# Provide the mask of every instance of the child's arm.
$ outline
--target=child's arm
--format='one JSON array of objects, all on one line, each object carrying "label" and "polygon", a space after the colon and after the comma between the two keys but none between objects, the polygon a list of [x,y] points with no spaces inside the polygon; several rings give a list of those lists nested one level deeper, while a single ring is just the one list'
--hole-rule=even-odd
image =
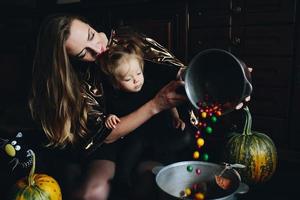
[{"label": "child's arm", "polygon": [[185,128],[185,122],[182,120],[181,119],[179,115],[178,111],[176,107],[174,107],[170,109],[171,115],[172,117],[173,127],[177,129],[180,128],[182,130],[186,129]]},{"label": "child's arm", "polygon": [[105,125],[106,127],[110,129],[112,129],[116,128],[116,126],[120,121],[120,119],[115,115],[111,114],[106,118]]}]

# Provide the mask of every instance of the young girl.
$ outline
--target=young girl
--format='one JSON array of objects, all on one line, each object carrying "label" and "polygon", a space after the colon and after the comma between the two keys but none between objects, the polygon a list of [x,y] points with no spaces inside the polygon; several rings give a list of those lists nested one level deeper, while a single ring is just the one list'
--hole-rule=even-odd
[{"label": "young girl", "polygon": [[[158,81],[145,80],[143,71],[144,65],[143,54],[139,46],[141,42],[135,37],[126,40],[122,40],[118,45],[110,46],[107,51],[103,53],[100,57],[101,68],[107,76],[112,87],[110,94],[108,94],[107,111],[110,113],[106,119],[105,124],[107,128],[115,129],[121,121],[119,117],[123,117],[132,112],[155,96],[155,95],[163,85]],[[172,152],[168,151],[168,144],[172,137],[177,139],[179,131],[173,131],[176,129],[184,130],[185,124],[180,118],[176,106],[168,110],[160,113],[153,117],[141,126],[137,128],[129,135],[125,136],[121,142],[119,142],[118,152],[122,152],[122,156],[118,156],[117,165],[120,166],[117,171],[117,180],[123,185],[122,187],[130,186],[134,173],[132,171],[140,159],[144,159],[146,153],[154,160],[161,162],[167,162],[168,158]],[[185,135],[181,133],[181,138]]]},{"label": "young girl", "polygon": [[[132,98],[128,97],[126,98],[130,98],[129,104],[128,104],[124,104],[124,99],[116,99],[118,98],[122,98],[120,95],[119,97],[115,96],[111,99],[109,101],[114,107],[118,107],[118,109],[114,109],[122,115],[125,115],[131,112],[125,113],[125,109],[129,110],[133,110],[141,104],[145,103],[147,100],[147,96],[149,99],[155,95],[155,90],[159,91],[158,90],[157,86],[152,82],[151,87],[144,86],[144,72],[143,74],[144,66],[143,54],[138,45],[138,38],[132,38],[129,40],[125,40],[121,43],[110,48],[102,55],[100,60],[103,72],[107,75],[113,87],[116,91],[123,92],[130,96],[132,93]],[[184,131],[185,124],[180,118],[176,107],[169,109],[172,116],[173,124],[174,128],[179,128]],[[114,114],[110,114],[106,119],[105,124],[107,128],[114,129],[120,121],[119,117]],[[143,95],[136,96],[138,95],[135,93],[142,93]],[[146,89],[150,90],[146,96],[145,94],[147,93]],[[138,96],[140,100],[135,100]],[[128,105],[133,103],[133,106]],[[151,92],[150,88],[153,90]],[[145,83],[149,84],[148,82]]]}]

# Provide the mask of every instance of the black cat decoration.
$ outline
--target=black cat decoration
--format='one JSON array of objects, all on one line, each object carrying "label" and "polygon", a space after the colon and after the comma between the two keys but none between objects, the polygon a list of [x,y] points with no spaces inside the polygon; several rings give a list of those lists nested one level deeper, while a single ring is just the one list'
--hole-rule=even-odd
[{"label": "black cat decoration", "polygon": [[28,148],[23,138],[23,134],[22,132],[18,132],[15,137],[14,137],[10,139],[4,139],[0,138],[0,146],[6,156],[9,161],[9,164],[13,165],[12,166],[12,170],[14,170],[17,166],[21,166],[23,168],[27,168],[31,166],[32,164],[33,158],[31,149]]}]

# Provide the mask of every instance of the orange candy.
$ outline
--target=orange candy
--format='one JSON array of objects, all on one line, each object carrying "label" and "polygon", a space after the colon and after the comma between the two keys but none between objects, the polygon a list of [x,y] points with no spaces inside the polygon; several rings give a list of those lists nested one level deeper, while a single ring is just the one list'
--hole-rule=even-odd
[{"label": "orange candy", "polygon": [[203,193],[199,192],[195,194],[195,199],[198,200],[203,200],[205,197]]},{"label": "orange candy", "polygon": [[197,151],[196,150],[193,154],[193,158],[196,159],[198,159],[200,157],[200,153]]}]

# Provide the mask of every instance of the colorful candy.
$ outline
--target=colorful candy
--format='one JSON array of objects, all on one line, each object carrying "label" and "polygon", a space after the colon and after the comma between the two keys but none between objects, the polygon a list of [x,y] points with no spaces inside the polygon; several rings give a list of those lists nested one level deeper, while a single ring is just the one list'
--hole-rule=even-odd
[{"label": "colorful candy", "polygon": [[197,175],[200,175],[201,171],[201,170],[202,169],[198,168],[195,170]]},{"label": "colorful candy", "polygon": [[192,192],[190,188],[186,188],[184,191],[185,195],[187,196],[191,195]]},{"label": "colorful candy", "polygon": [[193,154],[193,158],[196,159],[198,159],[200,157],[200,153],[197,151],[196,150]]},{"label": "colorful candy", "polygon": [[198,159],[201,158],[206,161],[208,160],[208,155],[207,153],[200,157],[201,154],[200,149],[202,149],[204,145],[204,143],[205,133],[209,135],[213,133],[213,129],[212,125],[216,123],[218,121],[217,117],[222,115],[221,109],[221,105],[216,103],[209,103],[207,102],[211,102],[209,96],[205,95],[204,101],[199,101],[197,104],[199,107],[198,111],[195,115],[194,111],[190,111],[190,120],[192,124],[193,125],[198,129],[195,134],[196,144],[197,150],[194,151],[193,156],[194,159]]},{"label": "colorful candy", "polygon": [[198,191],[195,195],[195,199],[198,200],[203,200],[205,197],[203,193],[199,192]]},{"label": "colorful candy", "polygon": [[203,160],[206,161],[210,158],[209,157],[207,153],[204,153],[203,156]]},{"label": "colorful candy", "polygon": [[201,148],[204,144],[205,143],[203,138],[198,138],[197,140],[197,144],[198,148]]},{"label": "colorful candy", "polygon": [[187,167],[187,171],[190,172],[194,171],[193,170],[193,166],[189,165]]}]

